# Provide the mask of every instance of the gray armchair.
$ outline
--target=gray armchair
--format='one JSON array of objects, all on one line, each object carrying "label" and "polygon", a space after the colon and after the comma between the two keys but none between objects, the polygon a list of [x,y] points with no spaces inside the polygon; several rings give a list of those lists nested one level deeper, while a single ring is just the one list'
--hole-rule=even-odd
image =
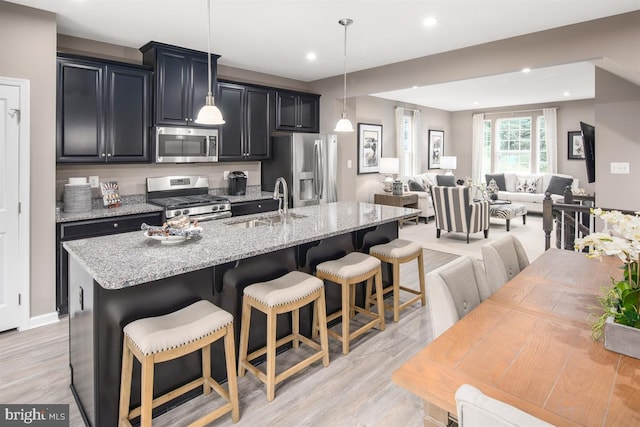
[{"label": "gray armchair", "polygon": [[441,230],[466,233],[467,243],[469,243],[469,234],[483,231],[485,239],[488,237],[489,227],[489,201],[483,201],[474,202],[470,194],[470,188],[465,186],[457,186],[453,187],[445,186],[432,186],[430,190],[431,192],[436,224],[436,237],[440,238]]},{"label": "gray armchair", "polygon": [[523,246],[517,238],[510,234],[503,238],[485,245],[481,249],[485,270],[491,286],[494,292],[529,265],[529,259]]}]

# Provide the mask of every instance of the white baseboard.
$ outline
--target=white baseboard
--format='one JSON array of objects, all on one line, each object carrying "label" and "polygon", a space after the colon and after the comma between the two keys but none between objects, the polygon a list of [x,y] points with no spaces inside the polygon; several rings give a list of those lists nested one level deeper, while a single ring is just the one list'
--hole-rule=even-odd
[{"label": "white baseboard", "polygon": [[58,312],[49,313],[29,318],[29,323],[27,329],[30,329],[50,324],[55,323],[59,321]]}]

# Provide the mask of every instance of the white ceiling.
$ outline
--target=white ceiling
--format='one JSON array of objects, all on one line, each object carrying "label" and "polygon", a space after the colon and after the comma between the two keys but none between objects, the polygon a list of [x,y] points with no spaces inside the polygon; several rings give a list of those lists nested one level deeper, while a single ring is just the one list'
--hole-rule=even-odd
[{"label": "white ceiling", "polygon": [[[341,74],[343,69],[343,52],[344,30],[337,20],[347,17],[356,21],[348,28],[347,71],[351,72],[580,22],[640,9],[640,0],[322,0],[212,0],[212,51],[220,55],[219,64],[305,81],[312,81]],[[151,40],[207,51],[207,0],[9,0],[8,1],[57,13],[58,33],[136,48]],[[431,16],[438,20],[435,26],[427,27],[422,23]],[[308,52],[314,52],[318,58],[312,62],[305,58]],[[495,76],[492,82],[484,81],[481,86],[488,87],[495,82]],[[445,109],[465,109],[450,104]],[[478,103],[484,94],[478,93]],[[416,104],[432,106],[421,101]],[[585,89],[574,89],[577,94]],[[553,70],[560,75],[562,70]],[[416,90],[410,96],[416,97]]]}]

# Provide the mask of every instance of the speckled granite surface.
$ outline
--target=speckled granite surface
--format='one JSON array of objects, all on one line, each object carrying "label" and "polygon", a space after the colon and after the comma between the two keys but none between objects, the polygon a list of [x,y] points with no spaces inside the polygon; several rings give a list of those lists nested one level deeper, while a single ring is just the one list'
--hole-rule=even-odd
[{"label": "speckled granite surface", "polygon": [[143,231],[65,242],[64,247],[104,289],[116,289],[131,286],[274,251],[380,224],[412,216],[419,210],[354,202],[338,202],[329,204],[290,209],[291,213],[300,214],[306,217],[291,220],[284,224],[249,228],[240,228],[229,223],[265,216],[260,214],[200,223],[203,229],[201,238],[170,245],[145,237]]}]

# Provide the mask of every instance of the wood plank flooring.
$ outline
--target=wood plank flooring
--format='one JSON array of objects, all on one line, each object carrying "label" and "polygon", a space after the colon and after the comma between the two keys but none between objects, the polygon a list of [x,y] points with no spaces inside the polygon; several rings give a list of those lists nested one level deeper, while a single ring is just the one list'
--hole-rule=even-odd
[{"label": "wood plank flooring", "polygon": [[[403,311],[399,323],[393,323],[391,311],[386,312],[386,330],[382,332],[374,330],[355,340],[348,355],[342,355],[340,342],[329,338],[331,364],[326,369],[318,362],[277,386],[275,400],[268,403],[264,385],[249,373],[238,380],[241,417],[238,426],[422,426],[422,405],[419,399],[391,382],[391,373],[432,340],[432,333],[427,308],[417,303]],[[70,426],[82,426],[83,422],[69,388],[68,345],[68,319],[64,317],[58,323],[22,332],[8,331],[0,335],[0,403],[68,403],[70,407]],[[154,426],[170,426],[185,425],[213,409],[221,400],[213,395],[200,396],[154,419]],[[425,271],[430,271],[458,256],[442,252],[425,250]],[[296,350],[291,349],[278,357],[278,369],[288,366],[305,357],[309,350],[304,345]],[[407,286],[418,288],[416,263],[401,266],[401,277]],[[233,426],[230,416],[226,416],[213,423],[220,426]]]}]

